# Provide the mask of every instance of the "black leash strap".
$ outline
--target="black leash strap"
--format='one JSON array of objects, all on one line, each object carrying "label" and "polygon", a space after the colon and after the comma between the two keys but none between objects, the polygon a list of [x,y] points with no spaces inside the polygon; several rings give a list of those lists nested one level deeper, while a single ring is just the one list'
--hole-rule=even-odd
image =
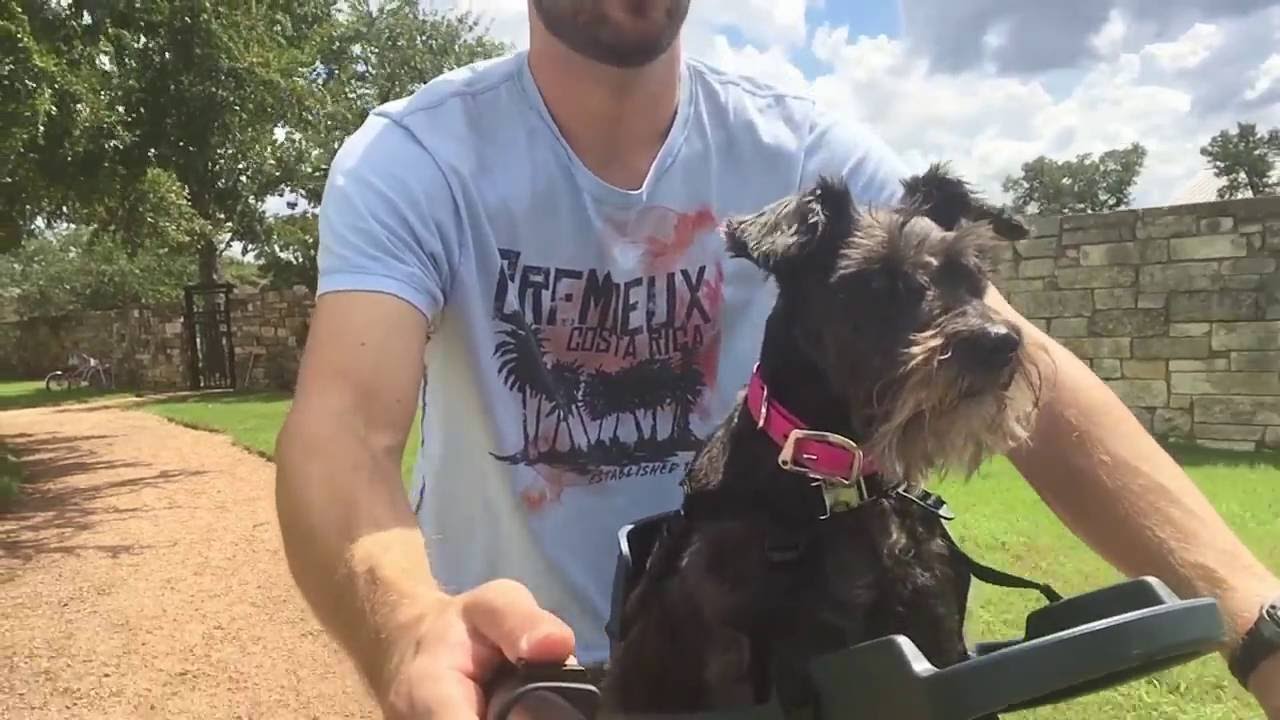
[{"label": "black leash strap", "polygon": [[[1009,588],[1032,589],[1039,591],[1050,604],[1063,600],[1063,596],[1047,583],[1041,583],[1016,576],[996,569],[979,562],[961,549],[944,525],[943,534],[945,541],[968,565],[970,573],[974,578],[991,585]],[[914,493],[900,492],[902,496],[932,511],[945,521],[950,520],[955,517],[949,510],[944,500],[936,494],[922,489]]]},{"label": "black leash strap", "polygon": [[945,540],[953,549],[968,564],[972,577],[991,585],[1010,588],[1033,589],[1039,591],[1050,604],[1063,600],[1063,596],[1047,583],[1041,583],[1016,576],[996,569],[978,562],[962,550],[949,533],[944,533]]}]

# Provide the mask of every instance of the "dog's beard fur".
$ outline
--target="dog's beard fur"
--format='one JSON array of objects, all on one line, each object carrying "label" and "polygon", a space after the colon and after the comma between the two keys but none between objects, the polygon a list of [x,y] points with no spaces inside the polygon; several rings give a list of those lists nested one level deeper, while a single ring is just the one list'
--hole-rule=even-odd
[{"label": "dog's beard fur", "polygon": [[856,415],[869,411],[877,417],[871,437],[863,445],[877,459],[885,475],[914,489],[924,484],[932,472],[942,476],[953,470],[970,477],[989,456],[1003,453],[1027,440],[1039,405],[1041,383],[1038,367],[1030,355],[1034,352],[1025,342],[1006,372],[1010,378],[1007,389],[992,387],[975,395],[971,393],[978,382],[949,362],[946,321],[911,337],[911,346],[904,351],[900,370],[872,392],[868,408],[859,399],[850,411]]}]

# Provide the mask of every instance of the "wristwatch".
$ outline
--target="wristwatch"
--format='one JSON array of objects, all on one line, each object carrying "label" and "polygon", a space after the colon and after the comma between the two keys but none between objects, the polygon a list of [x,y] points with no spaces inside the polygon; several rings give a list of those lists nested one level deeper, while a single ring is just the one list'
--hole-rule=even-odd
[{"label": "wristwatch", "polygon": [[1264,606],[1258,618],[1251,628],[1244,634],[1240,643],[1230,657],[1228,664],[1230,671],[1241,685],[1247,688],[1248,680],[1257,667],[1274,654],[1280,651],[1280,597],[1277,597]]}]

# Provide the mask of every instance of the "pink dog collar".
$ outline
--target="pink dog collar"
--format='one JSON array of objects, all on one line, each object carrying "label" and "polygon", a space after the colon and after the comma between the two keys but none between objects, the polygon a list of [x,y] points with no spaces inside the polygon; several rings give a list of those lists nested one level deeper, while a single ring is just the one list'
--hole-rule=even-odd
[{"label": "pink dog collar", "polygon": [[851,440],[840,435],[807,429],[794,415],[769,397],[768,388],[761,376],[758,363],[753,370],[746,397],[747,406],[758,427],[782,448],[777,459],[781,468],[830,484],[862,486],[862,478],[876,473],[879,469],[873,458],[868,456]]}]

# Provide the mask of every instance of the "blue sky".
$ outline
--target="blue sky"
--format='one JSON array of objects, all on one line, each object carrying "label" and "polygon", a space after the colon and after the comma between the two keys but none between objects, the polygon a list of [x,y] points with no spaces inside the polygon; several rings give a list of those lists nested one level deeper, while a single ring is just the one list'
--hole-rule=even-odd
[{"label": "blue sky", "polygon": [[[810,8],[813,26],[829,25],[849,27],[851,32],[860,35],[898,37],[901,33],[902,24],[897,0],[867,0],[859,2],[851,2],[840,0],[827,0],[822,8]],[[792,57],[797,66],[808,77],[815,77],[829,69],[815,57],[807,46],[793,52]],[[741,36],[735,40],[741,44]]]},{"label": "blue sky", "polygon": [[[1135,192],[1136,205],[1165,205],[1186,198],[1184,191],[1208,172],[1198,150],[1215,133],[1243,121],[1280,127],[1280,6],[1272,0],[1165,0],[1161,4],[1143,0],[981,0],[693,0],[684,38],[687,51],[724,67],[813,94],[831,110],[868,125],[915,167],[946,159],[989,194],[1002,198],[1001,181],[1039,154],[1064,159],[1142,142],[1150,153]],[[490,19],[492,32],[520,47],[527,45],[526,0],[434,0],[437,7],[451,4]]]}]

